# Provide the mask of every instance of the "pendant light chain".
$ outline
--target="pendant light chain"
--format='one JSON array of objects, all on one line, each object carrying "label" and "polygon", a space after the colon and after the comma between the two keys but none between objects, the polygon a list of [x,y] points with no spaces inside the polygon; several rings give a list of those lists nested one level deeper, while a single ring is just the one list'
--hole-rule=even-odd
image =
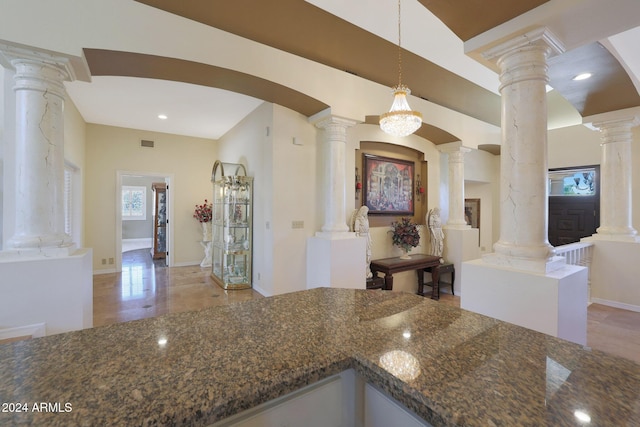
[{"label": "pendant light chain", "polygon": [[416,131],[422,124],[422,116],[419,112],[411,110],[406,97],[410,94],[410,89],[402,84],[402,59],[401,36],[401,0],[398,0],[398,63],[399,85],[393,88],[394,98],[391,108],[388,112],[381,115],[379,120],[380,128],[385,132],[394,136],[406,136]]},{"label": "pendant light chain", "polygon": [[402,66],[401,43],[401,0],[398,0],[398,61],[399,81],[399,85],[397,86],[402,86]]}]

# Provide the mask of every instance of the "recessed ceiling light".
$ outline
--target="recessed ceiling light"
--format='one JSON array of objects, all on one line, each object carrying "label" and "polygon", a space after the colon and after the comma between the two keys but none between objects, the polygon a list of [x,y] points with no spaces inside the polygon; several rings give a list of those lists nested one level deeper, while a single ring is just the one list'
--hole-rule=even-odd
[{"label": "recessed ceiling light", "polygon": [[168,116],[164,114],[160,114],[159,113],[158,118],[162,120],[166,120],[168,117]]},{"label": "recessed ceiling light", "polygon": [[590,73],[581,73],[573,78],[574,81],[578,81],[587,79],[591,77],[593,75]]}]

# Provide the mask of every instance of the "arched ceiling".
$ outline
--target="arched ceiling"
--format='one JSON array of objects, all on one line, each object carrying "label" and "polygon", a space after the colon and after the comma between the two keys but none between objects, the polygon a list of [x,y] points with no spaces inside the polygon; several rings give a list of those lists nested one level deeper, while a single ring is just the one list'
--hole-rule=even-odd
[{"label": "arched ceiling", "polygon": [[96,49],[84,49],[84,53],[91,72],[92,76],[123,76],[148,78],[182,82],[204,86],[219,88],[257,98],[284,106],[300,113],[306,116],[310,116],[324,110],[329,106],[309,96],[279,84],[244,73],[210,65],[174,58],[170,58],[136,53]]},{"label": "arched ceiling", "polygon": [[[211,0],[136,0],[142,3],[273,47],[348,72],[389,87],[397,84],[397,46],[304,0],[263,0],[258,2],[250,0],[219,1]],[[640,105],[640,97],[631,80],[616,58],[598,43],[591,43],[580,48],[568,51],[550,61],[550,84],[584,116]],[[500,125],[500,101],[499,96],[411,52],[402,50],[403,79],[411,88],[413,95],[442,106],[492,124]],[[456,0],[417,0],[437,17],[463,41],[467,40],[549,2],[549,0]],[[586,65],[598,73],[598,78],[577,84],[570,79],[584,70]]]},{"label": "arched ceiling", "polygon": [[[477,42],[505,29],[524,28],[523,21],[542,25],[549,21],[561,39],[568,40],[568,51],[550,60],[550,83],[556,90],[547,98],[569,101],[582,117],[639,105],[637,67],[630,58],[638,49],[629,49],[620,44],[635,38],[620,37],[640,22],[640,3],[624,0],[604,6],[597,0],[482,0],[403,0],[403,11],[409,10],[409,16],[403,15],[403,82],[411,87],[412,95],[427,100],[431,103],[492,125],[500,125],[500,99],[497,93],[497,75],[477,58],[471,46],[480,47]],[[232,2],[219,0],[120,0],[120,7],[134,4],[137,19],[150,18],[141,28],[148,27],[162,15],[171,16],[180,24],[181,32],[166,30],[176,39],[185,33],[185,43],[190,40],[191,28],[212,27],[388,87],[395,86],[398,76],[397,59],[398,49],[394,34],[395,1],[352,0],[345,2],[334,0],[236,0]],[[119,50],[100,49],[83,35],[80,39],[93,76],[132,76],[203,85],[249,95],[286,106],[309,116],[327,107],[328,102],[317,91],[313,97],[296,90],[269,80],[212,65],[164,57],[126,52],[128,44],[116,43]],[[437,144],[458,140],[456,136],[428,124],[417,133]],[[596,72],[596,78],[577,84],[570,79],[587,66]],[[446,46],[444,58],[464,58],[455,66],[445,62],[442,55],[430,62],[430,51]],[[384,111],[361,111],[368,124]],[[437,37],[425,37],[426,21],[430,30],[438,26]],[[103,21],[96,15],[96,22],[108,26],[109,18]],[[601,30],[586,34],[595,27]],[[550,112],[556,111],[550,103]]]}]

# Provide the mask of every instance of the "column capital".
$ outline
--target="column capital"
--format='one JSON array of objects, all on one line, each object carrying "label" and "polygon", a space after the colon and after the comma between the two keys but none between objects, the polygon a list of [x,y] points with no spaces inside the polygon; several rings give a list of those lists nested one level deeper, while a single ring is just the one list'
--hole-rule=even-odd
[{"label": "column capital", "polygon": [[359,123],[357,121],[329,114],[324,111],[312,116],[307,120],[318,128],[327,130],[332,127],[340,127],[346,129],[354,126]]},{"label": "column capital", "polygon": [[54,52],[43,50],[39,48],[18,46],[0,41],[0,65],[9,69],[16,69],[25,64],[45,64],[50,67],[54,67],[59,70],[63,81],[72,81],[79,80],[89,82],[91,81],[91,74],[87,63],[84,57],[80,57]]},{"label": "column capital", "polygon": [[451,154],[455,153],[459,153],[463,154],[471,151],[471,148],[466,147],[462,145],[462,142],[458,141],[456,142],[436,145],[436,149],[442,153]]},{"label": "column capital", "polygon": [[631,143],[633,138],[631,129],[636,126],[640,125],[640,117],[636,116],[629,116],[611,120],[591,123],[593,124],[591,125],[601,133],[601,145],[620,142],[625,143]]},{"label": "column capital", "polygon": [[591,125],[595,128],[601,131],[612,128],[621,128],[630,130],[632,128],[640,125],[640,115],[631,115],[629,116],[623,117],[607,120],[592,122]]},{"label": "column capital", "polygon": [[546,27],[539,27],[522,34],[516,35],[509,39],[493,46],[482,52],[482,57],[486,60],[493,62],[497,62],[501,58],[508,54],[534,47],[548,49],[548,57],[558,55],[564,52],[565,48],[562,42]]}]

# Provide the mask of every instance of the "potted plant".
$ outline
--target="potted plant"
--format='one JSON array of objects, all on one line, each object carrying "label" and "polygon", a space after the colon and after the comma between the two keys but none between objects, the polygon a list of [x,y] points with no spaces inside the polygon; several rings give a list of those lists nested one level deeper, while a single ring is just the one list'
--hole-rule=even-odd
[{"label": "potted plant", "polygon": [[399,221],[392,222],[391,227],[393,245],[394,245],[402,249],[405,253],[399,258],[406,259],[410,258],[408,252],[414,247],[419,245],[420,238],[418,229],[416,224],[412,222],[410,218],[406,217],[402,217]]}]

